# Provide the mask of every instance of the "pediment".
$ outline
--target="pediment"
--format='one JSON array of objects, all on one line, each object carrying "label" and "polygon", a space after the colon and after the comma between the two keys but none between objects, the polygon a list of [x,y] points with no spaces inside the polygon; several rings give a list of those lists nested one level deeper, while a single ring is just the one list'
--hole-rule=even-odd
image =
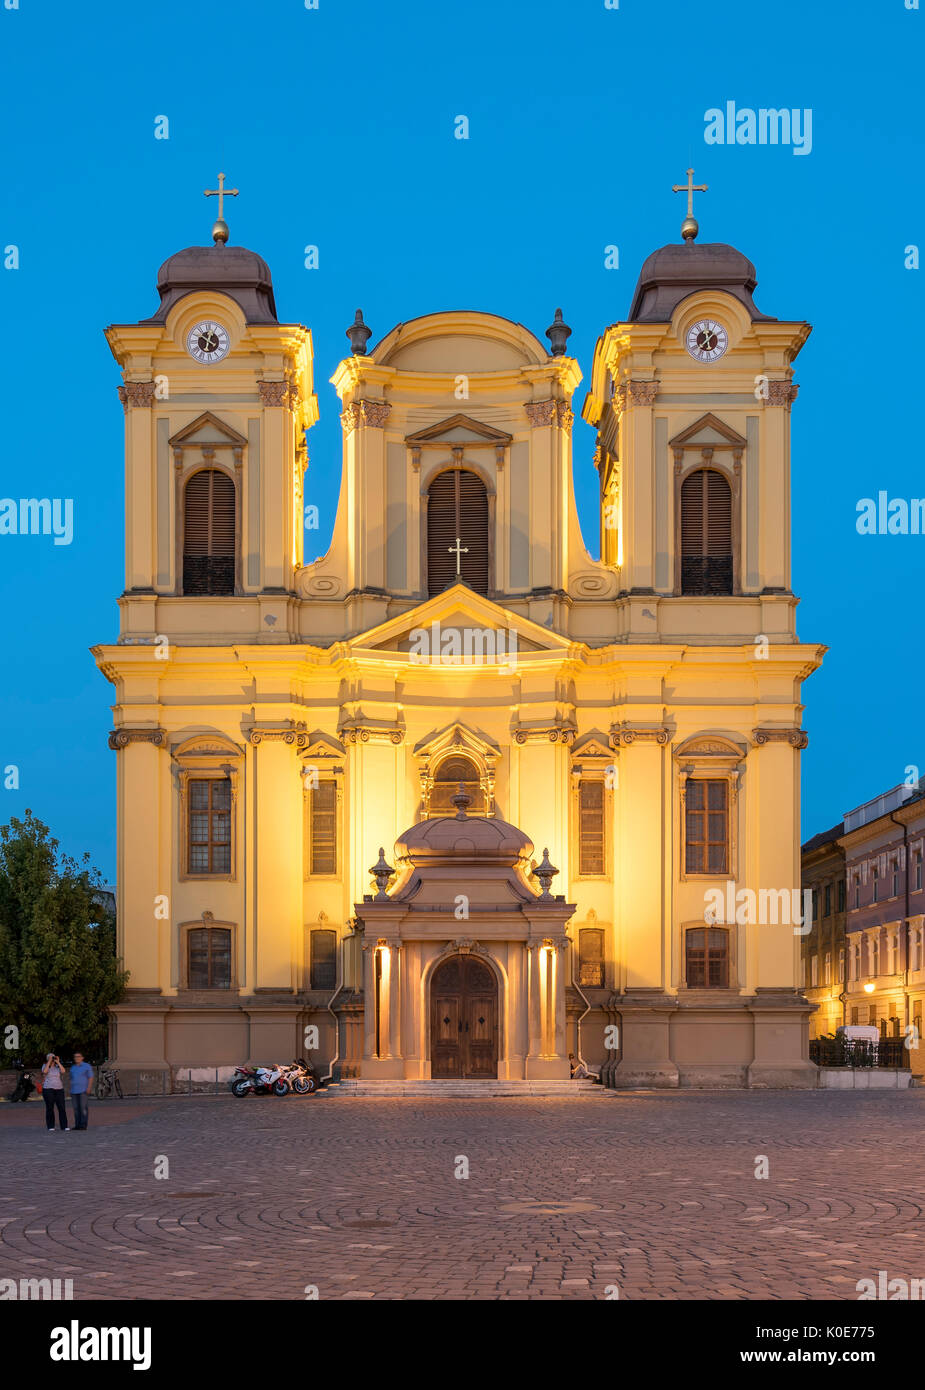
[{"label": "pediment", "polygon": [[460,413],[406,436],[405,443],[412,447],[458,443],[479,443],[485,445],[504,446],[510,444],[512,436],[464,414]]},{"label": "pediment", "polygon": [[669,442],[670,447],[677,450],[687,448],[702,447],[744,449],[748,441],[731,427],[712,413],[707,413],[697,421],[673,437]]},{"label": "pediment", "polygon": [[211,412],[207,411],[198,417],[169,438],[168,445],[173,448],[202,446],[244,448],[248,442],[246,438]]},{"label": "pediment", "polygon": [[501,752],[499,745],[494,741],[465,725],[455,721],[422,740],[414,747],[414,754],[420,757],[429,758],[451,750],[474,753],[485,759],[493,759],[499,757]]},{"label": "pediment", "polygon": [[605,759],[608,764],[614,761],[614,753],[610,746],[607,736],[596,730],[583,736],[572,745],[571,754],[573,761],[589,761],[595,759]]},{"label": "pediment", "polygon": [[[349,650],[378,650],[384,652],[410,653],[414,649],[421,655],[437,644],[449,656],[490,656],[505,662],[515,655],[546,652],[566,654],[575,645],[570,639],[546,628],[459,583],[375,628],[352,638],[345,644]],[[461,647],[454,654],[452,633],[461,633]],[[448,639],[445,649],[442,640],[445,635]]]},{"label": "pediment", "polygon": [[307,745],[300,752],[300,757],[304,760],[309,761],[343,759],[346,754],[345,745],[335,738],[320,731],[316,731],[309,735]]}]

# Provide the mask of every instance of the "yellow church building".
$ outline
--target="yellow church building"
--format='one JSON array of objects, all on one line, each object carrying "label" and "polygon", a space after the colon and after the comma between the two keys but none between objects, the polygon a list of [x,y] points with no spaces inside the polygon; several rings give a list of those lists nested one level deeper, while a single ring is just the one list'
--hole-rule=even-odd
[{"label": "yellow church building", "polygon": [[306,434],[318,417],[310,329],[278,318],[269,266],[255,253],[230,244],[221,214],[210,246],[181,250],[161,266],[154,317],[108,328],[125,414],[125,579],[118,641],[92,650],[115,695],[110,743],[118,762],[118,931],[130,985],[112,1020],[114,1063],[144,1077],[310,1054],[320,1072],[365,1083],[451,1079],[567,1084],[571,1052],[614,1086],[814,1086],[797,926],[706,908],[712,895],[766,897],[799,888],[801,685],[825,650],[798,641],[790,576],[790,430],[794,364],[810,326],[759,312],[753,264],[727,244],[700,244],[690,210],[681,239],[645,261],[627,317],[601,331],[581,412],[597,433],[602,559],[592,559],[581,536],[572,487],[573,396],[582,378],[560,312],[544,336],[491,312],[437,312],[398,324],[375,345],[359,311],[333,382],[342,401],[343,472],[332,544],[321,560],[303,562]]}]

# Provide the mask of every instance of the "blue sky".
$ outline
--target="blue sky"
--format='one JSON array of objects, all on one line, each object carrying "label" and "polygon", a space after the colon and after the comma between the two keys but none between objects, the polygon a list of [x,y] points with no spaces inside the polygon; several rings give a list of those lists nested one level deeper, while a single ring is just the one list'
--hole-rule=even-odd
[{"label": "blue sky", "polygon": [[[804,838],[836,821],[844,810],[896,783],[923,755],[918,699],[925,671],[919,606],[925,536],[858,536],[854,525],[858,498],[925,496],[916,405],[922,394],[922,272],[904,269],[904,247],[925,242],[920,100],[925,14],[898,1],[748,5],[739,0],[622,0],[615,11],[596,0],[434,4],[432,0],[243,3],[162,0],[154,7],[0,1],[1,245],[19,247],[19,270],[0,269],[3,332],[1,494],[74,498],[76,533],[69,547],[38,537],[0,538],[0,583],[6,655],[0,699],[0,764],[20,767],[20,790],[0,790],[0,822],[31,805],[73,853],[87,849],[108,879],[115,873],[115,755],[106,748],[111,692],[86,649],[115,637],[123,571],[123,416],[103,327],[154,313],[156,269],[177,248],[208,243],[215,202],[201,197],[222,168],[242,195],[227,205],[232,240],[258,250],[271,264],[280,316],[312,327],[321,422],[311,433],[306,499],[320,506],[322,534],[307,534],[307,559],[322,551],[332,524],[341,462],[337,399],[328,379],[348,347],[344,332],[359,304],[377,341],[399,320],[446,308],[480,308],[521,321],[541,336],[559,304],[574,331],[569,346],[588,378],[596,335],[626,314],[644,256],[677,237],[685,201],[670,191],[691,162],[710,192],[697,199],[702,241],[730,241],[756,262],[762,311],[815,324],[796,368],[802,392],[793,412],[793,569],[801,638],[830,645],[824,669],[805,685]],[[705,112],[732,100],[741,107],[812,109],[813,149],[705,144]],[[575,483],[586,540],[596,546],[596,486],[590,428],[575,422]],[[304,245],[319,246],[320,269],[304,269]],[[604,269],[606,245],[619,246],[620,270]],[[458,114],[470,118],[469,141],[453,138]],[[168,116],[170,140],[154,139],[156,117]]]}]

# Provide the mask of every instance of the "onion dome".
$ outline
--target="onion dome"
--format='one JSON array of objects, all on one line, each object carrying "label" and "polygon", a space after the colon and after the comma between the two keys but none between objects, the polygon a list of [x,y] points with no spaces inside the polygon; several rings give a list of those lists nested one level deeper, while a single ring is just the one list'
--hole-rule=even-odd
[{"label": "onion dome", "polygon": [[751,296],[757,284],[755,267],[747,257],[730,245],[722,243],[698,244],[692,238],[680,243],[672,243],[652,253],[642,266],[627,322],[668,323],[677,305],[690,295],[706,289],[721,290],[735,297],[743,304],[753,321],[774,321],[759,311]]},{"label": "onion dome", "polygon": [[157,288],[161,299],[159,311],[146,322],[164,322],[172,306],[184,296],[201,291],[215,291],[226,295],[238,303],[249,323],[278,323],[270,270],[265,260],[256,253],[243,247],[229,246],[218,240],[210,247],[189,247],[174,254],[165,261],[158,272]]}]

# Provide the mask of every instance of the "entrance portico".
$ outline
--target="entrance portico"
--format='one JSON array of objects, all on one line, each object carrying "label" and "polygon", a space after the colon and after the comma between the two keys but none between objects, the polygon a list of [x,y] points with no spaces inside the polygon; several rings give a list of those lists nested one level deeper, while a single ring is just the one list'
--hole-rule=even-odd
[{"label": "entrance portico", "polygon": [[[533,845],[519,829],[499,819],[467,816],[469,797],[461,793],[455,800],[457,816],[428,819],[412,827],[395,843],[396,871],[381,857],[375,871],[380,890],[355,906],[358,928],[363,935],[364,1037],[362,1077],[386,1079],[431,1079],[568,1080],[570,1070],[566,1048],[565,973],[566,925],[575,908],[548,890],[554,870],[546,857],[534,873],[543,886],[539,894],[528,882]],[[398,877],[390,894],[386,886],[395,871]]]}]

